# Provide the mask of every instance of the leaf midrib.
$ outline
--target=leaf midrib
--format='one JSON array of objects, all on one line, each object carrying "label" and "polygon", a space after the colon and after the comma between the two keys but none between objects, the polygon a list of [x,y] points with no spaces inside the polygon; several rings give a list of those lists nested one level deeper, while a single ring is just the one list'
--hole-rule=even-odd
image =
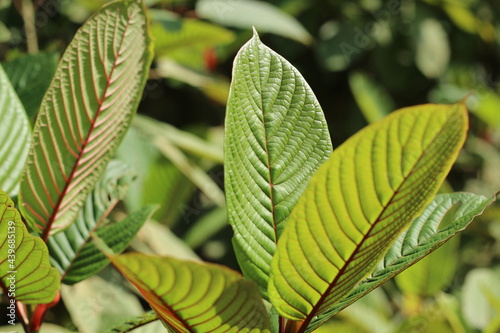
[{"label": "leaf midrib", "polygon": [[315,314],[322,305],[324,301],[329,295],[330,291],[335,287],[340,278],[353,260],[354,256],[359,252],[359,250],[370,237],[365,237],[370,234],[380,219],[380,218],[391,204],[394,198],[399,192],[401,188],[407,181],[410,176],[414,173],[416,165],[419,163],[429,148],[442,133],[446,127],[447,124],[451,121],[452,117],[449,117],[439,131],[423,150],[419,157],[415,162],[407,176],[405,176],[403,181],[399,185],[391,197],[391,199],[388,203],[382,210],[370,227],[359,244],[358,244],[337,274],[336,278],[332,281],[316,303],[311,311],[303,321],[297,333],[304,333],[312,320],[315,316]]},{"label": "leaf midrib", "polygon": [[[269,149],[269,139],[267,133],[267,129],[265,121],[265,114],[263,96],[262,90],[264,85],[262,81],[262,77],[263,76],[259,75],[259,81],[260,85],[259,89],[260,107],[261,114],[264,134],[264,141],[267,163],[266,167],[268,172],[269,178],[269,183],[270,193],[269,198],[271,205],[271,221],[275,239],[274,240],[275,245],[278,242],[277,227],[275,212],[275,203],[273,190],[274,186],[272,174],[271,169],[271,163]],[[260,60],[259,46],[257,44],[257,51],[256,64],[258,73],[261,73]]]},{"label": "leaf midrib", "polygon": [[[77,158],[76,159],[57,202],[52,211],[52,213],[46,225],[42,235],[42,238],[46,243],[53,225],[62,203],[68,193],[69,186],[74,178],[76,172],[79,168],[79,162],[84,156],[85,149],[90,142],[90,138],[94,131],[98,119],[102,111],[102,106],[107,99],[115,94],[106,95],[111,83],[114,71],[118,65],[118,57],[115,57],[112,68],[109,75],[106,78],[106,86],[101,94],[101,98],[97,98],[98,108],[91,122],[91,126],[83,143]],[[131,16],[129,16],[120,41],[120,46],[119,44],[117,55],[121,53],[122,48],[126,35],[126,33],[130,26]]]}]

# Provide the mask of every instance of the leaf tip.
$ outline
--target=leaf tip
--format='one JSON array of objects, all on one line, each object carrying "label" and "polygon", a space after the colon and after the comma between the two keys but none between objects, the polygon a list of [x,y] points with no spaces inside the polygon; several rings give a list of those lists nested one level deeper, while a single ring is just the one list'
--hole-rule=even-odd
[{"label": "leaf tip", "polygon": [[253,35],[253,39],[260,40],[259,35],[255,27],[256,26],[252,26]]}]

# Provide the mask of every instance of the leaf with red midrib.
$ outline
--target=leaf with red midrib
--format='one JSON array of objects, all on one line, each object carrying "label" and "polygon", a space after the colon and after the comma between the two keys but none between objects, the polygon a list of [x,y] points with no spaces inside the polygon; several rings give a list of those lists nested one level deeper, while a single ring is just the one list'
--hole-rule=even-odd
[{"label": "leaf with red midrib", "polygon": [[57,72],[43,100],[33,134],[33,140],[21,182],[20,200],[22,213],[27,219],[32,229],[42,234],[44,239],[71,224],[129,126],[138,104],[144,86],[152,56],[147,17],[142,3],[127,0],[108,4],[87,21],[77,33],[60,61]]}]

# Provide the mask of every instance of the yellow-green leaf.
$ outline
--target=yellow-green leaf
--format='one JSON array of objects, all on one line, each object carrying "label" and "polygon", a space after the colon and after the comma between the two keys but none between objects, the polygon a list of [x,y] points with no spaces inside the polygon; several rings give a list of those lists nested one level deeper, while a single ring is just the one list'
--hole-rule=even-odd
[{"label": "yellow-green leaf", "polygon": [[222,266],[185,261],[172,258],[146,255],[138,253],[131,253],[122,255],[108,257],[115,266],[141,293],[162,320],[166,327],[175,331],[184,333],[197,332],[203,333],[210,332],[270,332],[268,315],[257,288],[255,284],[242,278],[240,274]]},{"label": "yellow-green leaf", "polygon": [[278,245],[276,254],[272,262],[269,295],[273,304],[284,317],[303,321],[299,331],[303,332],[314,317],[325,313],[372,271],[399,234],[429,203],[448,173],[464,142],[468,125],[466,108],[463,102],[453,105],[425,105],[407,108],[395,112],[379,122],[372,124],[355,135],[338,148],[314,176],[292,213]]},{"label": "yellow-green leaf", "polygon": [[48,250],[42,239],[30,235],[21,219],[19,212],[15,208],[13,202],[3,190],[0,190],[0,288],[9,298],[21,301],[26,304],[42,304],[51,302],[56,295],[60,285],[59,280],[59,274],[56,269],[50,266]]}]

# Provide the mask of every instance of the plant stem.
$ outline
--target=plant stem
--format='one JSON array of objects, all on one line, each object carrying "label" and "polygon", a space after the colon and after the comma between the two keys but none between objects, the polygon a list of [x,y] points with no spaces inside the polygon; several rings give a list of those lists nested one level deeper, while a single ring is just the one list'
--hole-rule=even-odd
[{"label": "plant stem", "polygon": [[38,43],[35,22],[35,12],[32,0],[22,0],[22,16],[24,24],[27,48],[28,53],[32,54],[37,53],[39,49],[38,47]]}]

